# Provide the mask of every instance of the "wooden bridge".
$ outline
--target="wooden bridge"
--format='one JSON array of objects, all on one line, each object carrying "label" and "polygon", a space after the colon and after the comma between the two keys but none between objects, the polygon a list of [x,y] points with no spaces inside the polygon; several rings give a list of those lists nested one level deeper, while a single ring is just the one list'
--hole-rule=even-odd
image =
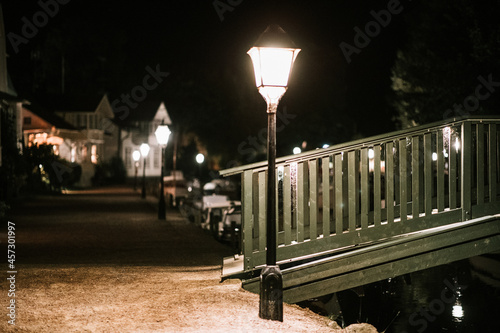
[{"label": "wooden bridge", "polygon": [[[284,301],[292,303],[470,257],[500,250],[500,118],[483,118],[454,119],[360,140],[277,159],[276,167],[277,195],[277,259],[283,274]],[[240,174],[242,186],[242,255],[237,258],[224,258],[223,278],[241,278],[243,288],[258,293],[260,269],[265,265],[266,237],[266,181],[267,163],[258,163],[221,171],[224,176]]]}]

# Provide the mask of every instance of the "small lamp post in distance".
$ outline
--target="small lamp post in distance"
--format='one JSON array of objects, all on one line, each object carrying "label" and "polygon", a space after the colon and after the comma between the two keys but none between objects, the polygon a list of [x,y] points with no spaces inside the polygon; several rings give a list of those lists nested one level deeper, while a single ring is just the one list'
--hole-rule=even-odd
[{"label": "small lamp post in distance", "polygon": [[164,195],[164,163],[165,147],[167,146],[169,137],[171,132],[167,125],[164,124],[164,119],[158,127],[155,132],[155,134],[157,141],[160,146],[161,151],[160,164],[161,169],[160,184],[160,191],[158,209],[158,219],[162,220],[166,220],[166,207]]},{"label": "small lamp post in distance", "polygon": [[148,144],[147,143],[143,143],[140,147],[140,151],[143,158],[143,174],[142,187],[141,198],[145,199],[146,197],[146,184],[145,177],[146,163],[146,159],[149,153],[150,148]]},{"label": "small lamp post in distance", "polygon": [[137,189],[137,176],[138,172],[139,162],[141,155],[140,151],[139,150],[135,150],[132,155],[134,162],[135,171],[134,184],[134,191],[138,190]]},{"label": "small lamp post in distance", "polygon": [[200,187],[201,185],[201,174],[202,174],[201,170],[201,166],[205,159],[205,157],[202,153],[198,153],[195,158],[197,163],[198,163],[199,167],[199,175]]},{"label": "small lamp post in distance", "polygon": [[267,191],[266,242],[267,246],[266,253],[266,265],[263,269],[260,276],[260,289],[259,318],[283,321],[283,297],[282,274],[276,262],[277,238],[275,193],[276,193],[275,175],[276,145],[276,115],[278,104],[288,87],[288,82],[295,59],[300,51],[282,28],[277,25],[270,25],[260,36],[254,46],[248,52],[253,62],[256,84],[259,92],[267,103],[268,124],[267,153],[268,160],[267,179]]}]

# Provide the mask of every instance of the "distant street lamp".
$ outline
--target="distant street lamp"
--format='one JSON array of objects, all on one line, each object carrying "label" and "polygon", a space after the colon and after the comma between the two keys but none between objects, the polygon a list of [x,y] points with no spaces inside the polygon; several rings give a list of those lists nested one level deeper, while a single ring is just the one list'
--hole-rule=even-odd
[{"label": "distant street lamp", "polygon": [[203,190],[201,178],[202,172],[201,168],[202,164],[204,161],[205,157],[202,153],[198,153],[195,158],[197,163],[198,163],[199,167],[198,166],[199,176],[200,190],[203,196]]},{"label": "distant street lamp", "polygon": [[282,274],[276,262],[276,255],[277,245],[275,197],[276,129],[276,114],[279,101],[286,91],[288,86],[288,82],[295,59],[300,51],[282,28],[277,25],[270,25],[261,35],[253,47],[248,52],[253,62],[256,84],[259,92],[267,102],[268,126],[267,153],[268,157],[267,188],[267,214],[266,218],[267,230],[267,236],[266,267],[261,271],[260,280],[260,295],[259,318],[283,321],[283,297]]},{"label": "distant street lamp", "polygon": [[166,207],[164,195],[164,160],[165,148],[167,145],[169,137],[171,132],[167,125],[165,125],[163,119],[162,122],[155,131],[155,135],[158,143],[160,146],[161,150],[160,167],[161,165],[160,188],[160,192],[158,210],[158,219],[162,220],[166,220]]},{"label": "distant street lamp", "polygon": [[143,172],[142,191],[141,196],[144,200],[146,197],[146,184],[145,177],[146,163],[146,159],[149,153],[150,148],[148,144],[147,143],[143,143],[140,147],[140,151],[143,158]]},{"label": "distant street lamp", "polygon": [[205,158],[203,154],[200,153],[196,155],[196,162],[201,165],[204,161],[204,157]]},{"label": "distant street lamp", "polygon": [[141,156],[141,154],[139,150],[135,150],[132,155],[134,162],[135,169],[134,186],[134,191],[137,190],[137,177],[139,164],[139,160]]},{"label": "distant street lamp", "polygon": [[302,151],[300,147],[294,147],[293,150],[293,154],[298,154],[302,152],[300,151]]}]

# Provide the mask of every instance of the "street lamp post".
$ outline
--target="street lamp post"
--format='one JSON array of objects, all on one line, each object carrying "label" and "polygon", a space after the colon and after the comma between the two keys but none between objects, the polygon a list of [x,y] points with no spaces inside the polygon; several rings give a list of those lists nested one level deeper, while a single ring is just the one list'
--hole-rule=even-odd
[{"label": "street lamp post", "polygon": [[148,155],[150,148],[148,144],[147,143],[143,143],[140,147],[140,151],[143,158],[143,172],[142,189],[141,196],[144,200],[146,197],[146,184],[145,177],[146,163],[146,159]]},{"label": "street lamp post", "polygon": [[295,60],[300,51],[282,28],[277,25],[270,25],[261,35],[254,46],[248,51],[253,63],[257,89],[267,103],[268,125],[267,153],[268,159],[267,184],[267,202],[266,229],[267,237],[266,265],[261,272],[260,279],[260,295],[259,318],[283,321],[283,297],[282,274],[276,262],[276,252],[277,246],[275,194],[276,193],[275,174],[276,146],[276,114],[279,101],[287,90],[289,77]]},{"label": "street lamp post", "polygon": [[135,169],[134,186],[134,191],[138,190],[137,189],[137,177],[139,164],[139,160],[141,156],[141,155],[140,151],[136,150],[135,150],[132,155],[134,162]]},{"label": "street lamp post", "polygon": [[199,176],[200,188],[201,186],[201,166],[204,161],[205,157],[202,153],[198,153],[195,158],[197,163],[198,163],[199,167]]},{"label": "street lamp post", "polygon": [[165,125],[163,119],[162,122],[158,127],[155,133],[156,138],[161,149],[161,153],[160,164],[161,168],[160,185],[160,190],[158,210],[158,219],[162,220],[166,220],[166,207],[164,195],[164,160],[165,148],[168,142],[169,137],[171,132],[167,125]]}]

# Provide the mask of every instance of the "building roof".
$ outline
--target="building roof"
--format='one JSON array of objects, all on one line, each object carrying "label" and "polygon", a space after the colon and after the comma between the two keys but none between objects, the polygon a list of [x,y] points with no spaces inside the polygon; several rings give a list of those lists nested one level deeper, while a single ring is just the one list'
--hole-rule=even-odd
[{"label": "building roof", "polygon": [[16,95],[14,95],[4,92],[0,91],[0,99],[5,100],[9,102],[22,102],[25,100],[21,98],[20,98]]},{"label": "building roof", "polygon": [[134,108],[126,106],[128,110],[128,115],[124,108],[126,104],[118,103],[114,103],[116,107],[114,110],[116,117],[125,122],[149,122],[155,119],[165,119],[165,124],[170,125],[172,122],[170,117],[166,109],[165,104],[162,100],[146,100],[141,102]]},{"label": "building roof", "polygon": [[95,112],[97,108],[103,99],[107,95],[64,95],[62,96],[52,96],[40,99],[41,103],[49,109],[53,110],[56,112]]},{"label": "building roof", "polygon": [[23,104],[24,108],[35,114],[52,125],[59,129],[77,130],[75,127],[53,113],[42,107],[36,104],[30,103],[32,104]]}]

